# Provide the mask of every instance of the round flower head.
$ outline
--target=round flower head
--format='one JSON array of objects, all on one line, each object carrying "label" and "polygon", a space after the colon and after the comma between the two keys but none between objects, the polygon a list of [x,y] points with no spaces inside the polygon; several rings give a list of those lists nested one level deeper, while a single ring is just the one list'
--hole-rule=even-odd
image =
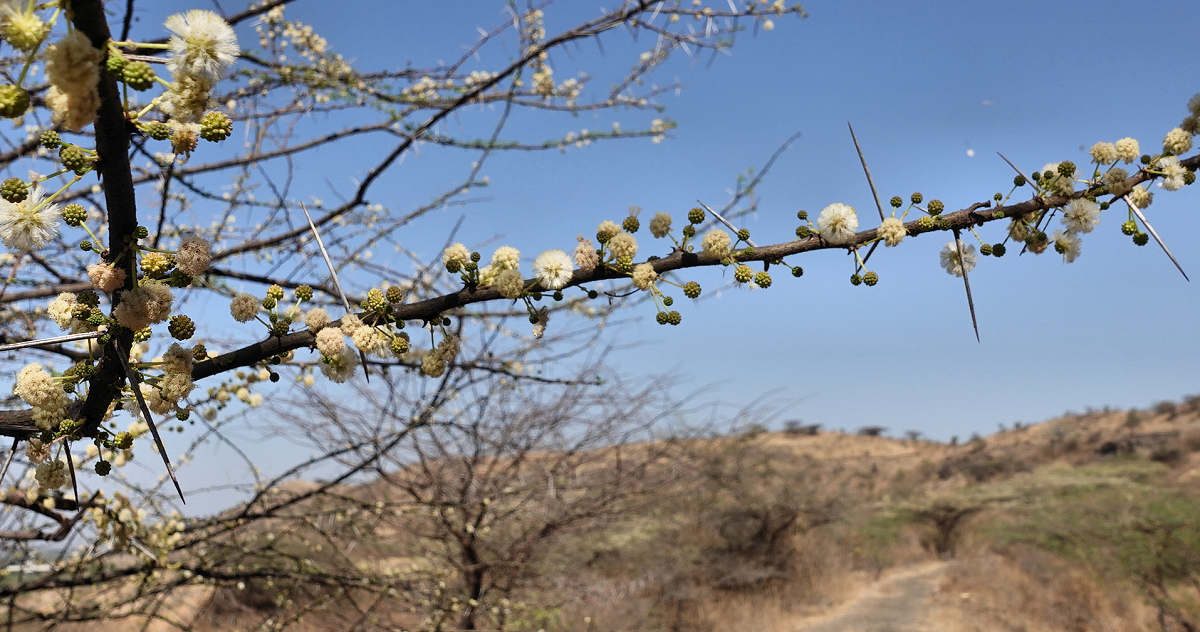
[{"label": "round flower head", "polygon": [[940,261],[941,265],[949,274],[961,277],[964,271],[968,272],[973,269],[977,262],[977,255],[975,247],[969,244],[963,244],[962,249],[961,263],[955,241],[949,241],[940,252]]},{"label": "round flower head", "polygon": [[1089,200],[1076,198],[1071,200],[1063,214],[1063,223],[1069,233],[1089,233],[1100,223],[1100,209],[1097,203]]},{"label": "round flower head", "polygon": [[656,238],[662,238],[668,235],[671,227],[671,216],[667,213],[657,213],[652,219],[649,226],[651,234]]},{"label": "round flower head", "polygon": [[87,274],[92,284],[96,289],[107,292],[112,292],[122,287],[125,280],[125,273],[121,268],[116,268],[110,264],[106,263],[99,263],[87,265]]},{"label": "round flower head", "polygon": [[247,322],[254,319],[257,314],[259,307],[259,302],[257,298],[252,295],[245,293],[240,293],[232,299],[230,307],[231,315],[239,322]]},{"label": "round flower head", "polygon": [[175,261],[176,267],[180,272],[189,276],[198,276],[207,270],[211,261],[211,248],[209,242],[201,237],[191,236],[183,240],[177,253]]},{"label": "round flower head", "polygon": [[1100,164],[1108,164],[1116,162],[1119,158],[1116,147],[1113,143],[1105,142],[1097,142],[1091,148],[1089,152],[1094,161]]},{"label": "round flower head", "polygon": [[74,318],[73,311],[76,305],[77,299],[76,295],[68,292],[62,292],[48,306],[47,313],[56,323],[60,328],[69,329]]},{"label": "round flower head", "polygon": [[613,222],[605,219],[598,227],[596,232],[598,240],[602,243],[606,242],[621,231],[620,226]]},{"label": "round flower head", "polygon": [[639,289],[646,290],[650,288],[658,276],[652,265],[648,263],[643,263],[635,266],[632,275],[634,285]]},{"label": "round flower head", "polygon": [[1055,250],[1062,254],[1064,262],[1069,263],[1073,262],[1079,255],[1081,250],[1081,239],[1078,235],[1067,232],[1057,231],[1050,236],[1055,245]]},{"label": "round flower head", "polygon": [[508,246],[502,246],[494,252],[491,262],[492,267],[497,271],[504,270],[515,270],[519,269],[520,253],[518,249]]},{"label": "round flower head", "polygon": [[1116,141],[1115,145],[1117,152],[1119,158],[1127,163],[1132,163],[1140,157],[1140,148],[1136,139],[1127,137]]},{"label": "round flower head", "polygon": [[1177,155],[1181,155],[1187,152],[1191,148],[1192,144],[1191,134],[1180,128],[1173,128],[1165,137],[1163,143],[1164,151]]},{"label": "round flower head", "polygon": [[907,234],[906,229],[902,221],[893,217],[889,217],[882,222],[877,231],[878,236],[884,240],[886,246],[891,247],[898,245]]},{"label": "round flower head", "polygon": [[172,74],[200,77],[213,81],[219,80],[225,71],[236,59],[240,51],[234,31],[217,13],[205,10],[190,10],[185,13],[171,15],[165,22],[165,26],[172,34],[170,41],[172,55],[167,65]]},{"label": "round flower head", "polygon": [[609,239],[606,245],[615,257],[632,259],[636,256],[638,249],[637,239],[632,235],[621,231]]},{"label": "round flower head", "polygon": [[350,379],[353,375],[358,362],[358,356],[351,347],[343,346],[342,350],[335,356],[328,356],[322,359],[320,366],[323,374],[332,381],[336,383],[343,383]]},{"label": "round flower head", "polygon": [[729,234],[723,230],[719,229],[714,229],[706,233],[702,240],[701,245],[704,254],[720,258],[726,257],[730,254],[731,248],[731,238]]},{"label": "round flower head", "polygon": [[543,288],[551,290],[561,289],[569,283],[573,274],[572,260],[563,250],[549,250],[539,255],[534,262],[535,275]]},{"label": "round flower head", "polygon": [[61,212],[58,204],[46,202],[46,196],[39,183],[30,190],[25,200],[15,203],[0,199],[0,238],[9,249],[18,252],[32,251],[41,248],[58,234],[58,223]]},{"label": "round flower head", "polygon": [[516,299],[520,297],[524,290],[524,283],[519,272],[515,270],[501,270],[496,277],[494,285],[501,296],[511,299]]},{"label": "round flower head", "polygon": [[345,342],[344,337],[339,328],[327,327],[320,330],[315,337],[315,344],[318,351],[325,356],[333,358],[338,356],[345,347]]},{"label": "round flower head", "polygon": [[1144,209],[1153,203],[1153,194],[1140,185],[1138,185],[1131,190],[1127,195],[1129,200],[1140,209]]},{"label": "round flower head", "polygon": [[468,248],[461,243],[455,243],[445,249],[442,256],[442,262],[449,272],[456,272],[462,269],[465,264],[470,261],[471,254]]},{"label": "round flower head", "polygon": [[826,241],[832,244],[846,244],[854,240],[858,224],[858,219],[855,211],[851,206],[840,203],[833,203],[824,208],[818,218],[817,223],[820,234]]},{"label": "round flower head", "polygon": [[1184,178],[1187,172],[1187,170],[1174,155],[1159,160],[1158,168],[1163,171],[1164,179],[1160,181],[1159,186],[1167,190],[1172,191],[1182,188],[1185,184]]},{"label": "round flower head", "polygon": [[330,323],[331,319],[327,312],[323,308],[315,307],[308,310],[304,317],[304,321],[307,328],[315,332],[320,331]]},{"label": "round flower head", "polygon": [[592,272],[600,262],[595,247],[589,239],[579,236],[579,242],[574,252],[574,260],[577,267],[584,272]]},{"label": "round flower head", "polygon": [[46,95],[46,102],[51,107],[53,121],[77,132],[95,119],[100,100],[97,86],[99,79],[99,63],[104,54],[92,46],[90,41],[81,31],[72,31],[46,50],[46,75],[51,86]]}]

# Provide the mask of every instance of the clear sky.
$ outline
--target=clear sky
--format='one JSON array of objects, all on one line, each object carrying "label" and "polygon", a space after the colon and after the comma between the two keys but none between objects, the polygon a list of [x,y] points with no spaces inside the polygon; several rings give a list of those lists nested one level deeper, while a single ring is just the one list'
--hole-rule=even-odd
[{"label": "clear sky", "polygon": [[[922,2],[806,2],[810,18],[780,18],[772,32],[742,33],[731,55],[675,56],[655,77],[682,86],[658,99],[677,126],[660,145],[640,138],[570,150],[495,157],[484,169],[492,184],[480,202],[444,211],[413,229],[406,247],[435,256],[450,225],[466,216],[458,238],[471,246],[498,236],[523,251],[527,266],[542,249],[573,249],[576,234],[591,234],[602,219],[621,220],[630,205],[674,214],[677,227],[698,198],[715,207],[725,202],[737,174],[761,163],[794,131],[802,134],[758,190],[760,211],[743,222],[760,244],[790,240],[798,208],[815,214],[832,201],[853,205],[867,228],[877,214],[845,125],[853,122],[883,199],[919,191],[955,210],[1009,189],[1013,173],[995,154],[1001,151],[1028,172],[1059,159],[1085,165],[1091,144],[1132,135],[1151,153],[1186,113],[1186,100],[1200,89],[1194,69],[1197,28],[1192,3],[1166,1],[1147,9],[1116,2]],[[705,386],[705,397],[737,406],[765,397],[792,404],[779,419],[798,418],[836,428],[875,424],[941,438],[991,432],[1001,423],[1042,420],[1065,410],[1107,405],[1138,406],[1199,391],[1200,339],[1193,334],[1200,300],[1154,243],[1138,249],[1119,231],[1125,212],[1107,213],[1073,265],[1053,253],[982,259],[971,275],[983,342],[975,342],[961,282],[938,267],[938,254],[948,237],[933,233],[875,253],[870,265],[882,278],[875,288],[849,286],[851,262],[844,252],[826,251],[790,259],[807,270],[802,280],[778,271],[770,290],[725,289],[717,298],[681,306],[681,327],[658,327],[649,305],[634,305],[613,335],[635,346],[614,354],[613,366],[631,373],[671,371],[687,393]],[[312,23],[334,48],[363,69],[425,66],[457,57],[477,32],[503,19],[503,2],[300,2],[289,5],[288,16]],[[473,157],[430,150],[394,168],[375,197],[401,208],[424,200],[425,189],[463,177]],[[653,41],[616,30],[603,39],[603,54],[589,42],[551,56],[559,81],[585,65],[595,79],[589,90],[607,90],[609,74],[627,68]],[[1147,213],[1190,274],[1200,275],[1194,236],[1200,227],[1200,187],[1160,193]],[[507,134],[540,140],[574,130],[645,126],[654,113],[606,112],[516,119]],[[331,199],[355,174],[336,170],[355,156],[327,154],[296,161],[311,195]],[[569,0],[545,7],[549,33],[599,14],[595,2]],[[710,295],[731,277],[720,270],[704,268],[678,277],[700,281]],[[158,15],[192,6],[172,1],[145,13],[143,28],[157,36]],[[508,52],[499,48],[477,67],[496,69]],[[474,118],[447,120],[453,131],[473,130]],[[980,229],[989,242],[1002,240],[1002,224]],[[655,254],[655,243],[642,233],[642,254]]]}]

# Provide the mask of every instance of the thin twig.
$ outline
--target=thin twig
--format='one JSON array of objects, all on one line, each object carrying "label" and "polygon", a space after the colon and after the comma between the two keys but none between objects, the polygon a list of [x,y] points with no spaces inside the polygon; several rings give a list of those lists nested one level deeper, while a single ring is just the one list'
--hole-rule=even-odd
[{"label": "thin twig", "polygon": [[853,141],[874,199],[879,215],[881,222],[884,218],[884,212],[880,200],[864,155],[851,124],[847,123]]},{"label": "thin twig", "polygon": [[959,229],[954,229],[954,238],[956,249],[968,302],[969,309],[975,334],[978,342],[981,342],[980,336],[972,294],[968,278],[968,272],[963,253],[963,248]]},{"label": "thin twig", "polygon": [[69,442],[64,440],[64,445],[73,492],[76,503],[80,503],[81,502],[78,490],[77,480],[73,460],[73,455],[70,448]]},{"label": "thin twig", "polygon": [[[334,266],[323,243],[323,241],[305,205],[302,201],[300,205],[305,215],[320,251],[320,252],[326,263],[332,279],[335,288],[340,296],[347,314],[352,313],[349,302],[340,283]],[[358,349],[363,369],[364,375],[369,383],[369,372],[367,366],[367,360],[363,351]]]},{"label": "thin twig", "polygon": [[1164,252],[1187,281],[1190,282],[1190,279],[1178,261],[1166,245],[1157,232],[1136,204],[1134,204],[1128,195],[1124,195],[1122,199],[1127,203],[1133,212],[1142,222]]},{"label": "thin twig", "polygon": [[15,456],[16,450],[19,444],[20,438],[14,437],[12,446],[6,458],[2,468],[0,468],[0,482],[2,482]]}]

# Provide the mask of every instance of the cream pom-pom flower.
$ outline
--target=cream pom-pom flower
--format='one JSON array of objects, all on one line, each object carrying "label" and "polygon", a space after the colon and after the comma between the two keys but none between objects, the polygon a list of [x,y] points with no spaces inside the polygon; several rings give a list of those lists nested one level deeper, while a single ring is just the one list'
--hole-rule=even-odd
[{"label": "cream pom-pom flower", "polygon": [[820,214],[817,221],[819,233],[826,241],[832,244],[846,244],[853,241],[858,227],[858,220],[855,210],[851,206],[841,203],[834,203],[825,207]]},{"label": "cream pom-pom flower", "polygon": [[0,200],[0,240],[13,251],[22,252],[37,250],[45,245],[58,234],[58,224],[61,213],[58,204],[47,202],[45,194],[40,184],[33,186],[25,200],[16,203]]},{"label": "cream pom-pom flower", "polygon": [[907,234],[907,230],[902,221],[894,217],[890,217],[883,220],[877,231],[878,236],[884,240],[886,246],[891,247],[897,246]]},{"label": "cream pom-pom flower", "polygon": [[219,80],[227,68],[232,65],[240,52],[235,32],[229,24],[214,11],[194,9],[181,14],[173,14],[165,20],[165,27],[171,32],[170,43],[172,55],[167,65],[172,74],[200,77],[214,81]]},{"label": "cream pom-pom flower", "polygon": [[535,260],[533,265],[536,278],[545,289],[556,290],[563,288],[569,283],[573,275],[573,267],[571,258],[564,251],[555,249],[546,251],[539,255]]},{"label": "cream pom-pom flower", "polygon": [[963,243],[960,263],[959,253],[955,241],[949,241],[940,252],[940,264],[950,275],[962,277],[964,270],[969,273],[976,265],[978,258],[975,246]]}]

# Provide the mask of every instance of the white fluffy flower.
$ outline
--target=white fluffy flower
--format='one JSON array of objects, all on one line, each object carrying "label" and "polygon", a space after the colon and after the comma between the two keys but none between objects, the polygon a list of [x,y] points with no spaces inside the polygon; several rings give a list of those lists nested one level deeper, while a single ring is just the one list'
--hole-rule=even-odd
[{"label": "white fluffy flower", "polygon": [[702,240],[701,244],[704,254],[721,258],[727,257],[731,251],[731,238],[729,234],[723,230],[719,229],[714,229],[706,233]]},{"label": "white fluffy flower", "polygon": [[1174,128],[1166,134],[1163,143],[1164,151],[1177,155],[1181,155],[1187,152],[1192,146],[1191,134],[1180,128]]},{"label": "white fluffy flower", "polygon": [[1100,223],[1100,208],[1096,202],[1078,198],[1070,201],[1064,211],[1062,221],[1068,232],[1077,233],[1089,233]]},{"label": "white fluffy flower", "polygon": [[1187,170],[1174,155],[1161,159],[1158,166],[1163,173],[1164,178],[1159,184],[1160,187],[1170,191],[1174,191],[1182,188],[1185,184],[1184,176],[1186,175]]},{"label": "white fluffy flower", "polygon": [[858,225],[858,219],[855,211],[851,206],[840,203],[833,203],[824,208],[818,218],[817,223],[820,235],[828,242],[832,244],[845,244],[853,241]]},{"label": "white fluffy flower", "polygon": [[1115,145],[1117,152],[1119,158],[1127,163],[1131,163],[1140,157],[1140,149],[1138,141],[1130,137],[1126,137],[1116,141]]},{"label": "white fluffy flower", "polygon": [[511,299],[516,299],[520,297],[524,291],[524,285],[523,280],[519,272],[515,270],[502,270],[496,276],[494,285],[501,296]]},{"label": "white fluffy flower", "polygon": [[591,273],[599,263],[599,257],[596,252],[596,250],[590,239],[580,236],[579,241],[574,252],[574,260],[577,267],[585,272]]},{"label": "white fluffy flower", "polygon": [[254,319],[258,312],[259,306],[259,301],[255,296],[245,293],[240,293],[231,300],[230,308],[231,314],[237,322],[247,322]]},{"label": "white fluffy flower", "polygon": [[1057,231],[1050,236],[1054,243],[1055,252],[1062,254],[1064,262],[1069,263],[1073,262],[1079,255],[1081,250],[1081,239],[1078,235],[1068,232]]},{"label": "white fluffy flower", "polygon": [[171,15],[165,22],[165,27],[172,32],[170,43],[172,54],[167,66],[174,76],[184,75],[203,78],[213,81],[219,80],[225,71],[236,59],[240,51],[234,31],[216,12],[204,10],[190,10],[185,13]]},{"label": "white fluffy flower", "polygon": [[345,341],[342,333],[339,328],[329,327],[321,329],[315,337],[315,344],[319,352],[328,357],[337,357],[345,347]]},{"label": "white fluffy flower", "polygon": [[33,251],[42,247],[58,234],[58,223],[61,212],[58,204],[45,202],[46,195],[39,184],[34,186],[24,201],[16,203],[0,200],[0,238],[9,249],[19,252]]},{"label": "white fluffy flower", "polygon": [[1116,162],[1119,157],[1116,147],[1113,143],[1107,142],[1097,142],[1091,148],[1089,152],[1094,161],[1100,164],[1108,164]]},{"label": "white fluffy flower", "polygon": [[877,231],[878,236],[884,240],[886,246],[891,247],[897,246],[908,233],[902,221],[894,217],[890,217],[883,220]]},{"label": "white fluffy flower", "polygon": [[544,288],[551,290],[557,290],[565,287],[572,277],[573,273],[572,259],[564,251],[555,249],[546,251],[539,255],[534,262],[534,268],[535,276]]},{"label": "white fluffy flower", "polygon": [[463,268],[470,260],[470,251],[463,243],[455,243],[445,249],[442,256],[443,265],[451,272],[457,272]]},{"label": "white fluffy flower", "polygon": [[48,315],[64,330],[70,328],[73,317],[73,311],[76,305],[77,298],[75,294],[67,292],[63,292],[50,302],[47,311]]},{"label": "white fluffy flower", "polygon": [[519,269],[520,253],[518,249],[508,246],[502,246],[495,251],[492,258],[491,263],[492,268],[497,272],[504,270],[515,270]]},{"label": "white fluffy flower", "polygon": [[977,254],[974,246],[969,244],[963,244],[962,251],[961,264],[955,241],[949,241],[940,252],[940,258],[941,266],[950,274],[956,276],[963,276],[964,268],[967,273],[973,269],[977,262]]},{"label": "white fluffy flower", "polygon": [[633,283],[638,289],[645,290],[650,288],[658,276],[652,265],[648,263],[642,263],[634,267],[632,275]]},{"label": "white fluffy flower", "polygon": [[183,240],[176,255],[176,267],[180,272],[189,276],[199,276],[207,270],[211,262],[211,247],[208,241],[198,236],[190,236]]},{"label": "white fluffy flower", "polygon": [[616,258],[626,258],[631,260],[636,256],[638,249],[638,244],[636,238],[631,234],[624,232],[620,232],[609,239],[606,245]]},{"label": "white fluffy flower", "polygon": [[308,310],[304,317],[305,324],[308,329],[314,332],[320,331],[330,323],[331,319],[327,311],[319,307],[315,307]]},{"label": "white fluffy flower", "polygon": [[649,225],[651,234],[656,238],[662,238],[668,236],[671,226],[671,216],[667,213],[660,212],[653,217]]},{"label": "white fluffy flower", "polygon": [[335,356],[323,358],[320,367],[324,375],[335,383],[344,383],[353,376],[358,363],[358,356],[351,347],[343,346],[342,350]]}]

